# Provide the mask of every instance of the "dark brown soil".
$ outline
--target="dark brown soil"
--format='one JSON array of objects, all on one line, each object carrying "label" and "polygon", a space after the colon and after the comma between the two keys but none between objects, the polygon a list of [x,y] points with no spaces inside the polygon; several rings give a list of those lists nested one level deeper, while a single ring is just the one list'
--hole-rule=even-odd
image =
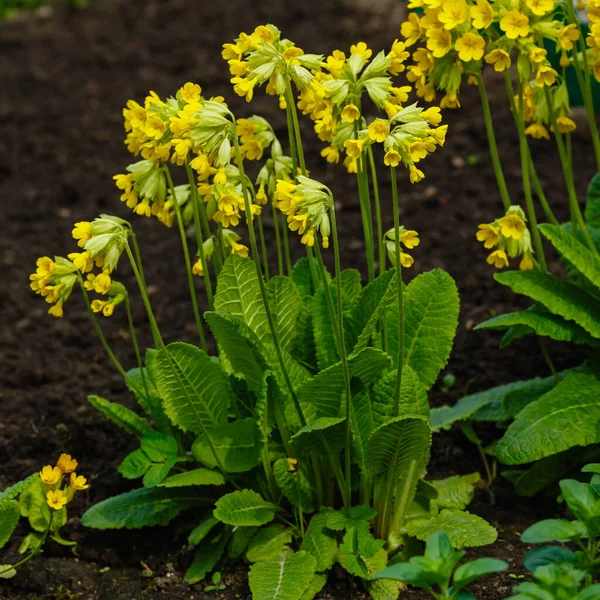
[{"label": "dark brown soil", "polygon": [[[0,489],[40,468],[64,451],[75,454],[93,486],[81,495],[72,514],[81,514],[89,505],[130,488],[115,470],[134,442],[95,413],[85,400],[92,393],[132,406],[132,401],[93,334],[82,303],[73,297],[62,321],[46,316],[46,305],[29,291],[28,278],[38,255],[66,254],[73,246],[70,234],[72,223],[106,212],[132,218],[119,200],[111,178],[131,162],[123,145],[121,108],[129,98],[142,99],[150,88],[165,97],[189,80],[200,82],[207,95],[224,94],[238,115],[257,113],[271,119],[284,138],[282,117],[272,98],[258,97],[249,107],[232,93],[220,52],[221,44],[265,21],[274,23],[306,51],[327,53],[363,39],[379,51],[398,36],[401,10],[392,2],[369,3],[347,0],[289,2],[285,0],[198,2],[187,0],[90,0],[88,9],[73,13],[58,9],[48,18],[32,17],[0,25],[0,252],[3,280],[0,298]],[[445,115],[451,127],[446,147],[425,162],[426,181],[412,187],[404,176],[401,186],[404,223],[422,234],[413,274],[436,267],[447,269],[457,281],[462,299],[461,319],[454,353],[446,371],[456,375],[456,386],[447,394],[436,388],[432,403],[453,402],[465,392],[547,372],[535,341],[523,339],[504,352],[497,349],[498,335],[470,331],[483,318],[524,305],[494,282],[483,251],[473,236],[478,223],[492,221],[502,210],[491,167],[477,93],[470,88],[462,95],[463,109]],[[48,544],[46,558],[33,560],[12,581],[2,584],[1,597],[34,599],[249,598],[244,565],[229,567],[224,576],[226,592],[206,594],[181,582],[190,557],[185,548],[185,520],[167,528],[128,532],[96,532],[83,529],[74,517],[66,527],[66,536],[79,542],[77,559],[57,545]],[[181,265],[178,236],[155,222],[134,218],[158,319],[167,340],[196,341],[185,276],[172,277],[174,265]],[[504,482],[495,485],[496,507],[490,507],[485,493],[478,495],[472,510],[491,520],[501,532],[496,546],[471,551],[469,556],[492,555],[509,560],[512,574],[520,574],[524,548],[517,536],[529,523],[555,513],[554,503],[519,499]],[[327,182],[335,192],[344,242],[344,266],[366,270],[356,187],[340,168],[326,170],[318,154],[320,148],[308,123],[304,123],[308,163],[314,176]],[[502,85],[491,80],[493,109],[508,181],[516,202],[522,202],[516,140]],[[475,450],[455,430],[436,439],[431,470],[441,477],[481,469]],[[550,143],[535,143],[534,153],[542,182],[559,217],[566,206],[564,187],[554,148]],[[573,140],[580,193],[595,170],[588,135],[583,121]],[[122,317],[106,320],[106,333],[125,365],[134,366]],[[334,571],[321,598],[365,598],[364,594],[343,573]],[[504,574],[475,587],[480,598],[491,600],[507,597],[515,580]],[[573,364],[578,359],[564,346],[550,346],[558,368]],[[133,306],[143,341],[149,341],[141,306]],[[14,559],[18,539],[8,545],[0,563]],[[386,182],[381,190],[390,227],[389,190]],[[127,285],[132,277],[125,267],[119,275]],[[419,592],[409,591],[403,597],[424,598]]]}]

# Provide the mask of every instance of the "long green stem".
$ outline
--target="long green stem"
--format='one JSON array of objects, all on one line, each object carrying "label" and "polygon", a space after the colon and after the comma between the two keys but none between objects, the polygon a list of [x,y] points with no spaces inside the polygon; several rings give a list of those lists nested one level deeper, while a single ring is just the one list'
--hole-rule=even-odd
[{"label": "long green stem", "polygon": [[478,76],[478,86],[483,112],[490,153],[497,183],[505,210],[507,211],[511,204],[510,198],[503,171],[498,150],[489,101],[485,85],[481,76]]},{"label": "long green stem", "polygon": [[[183,391],[187,404],[195,410],[194,405],[190,397],[187,387],[182,382],[180,373],[171,356],[164,342],[156,321],[147,292],[146,288],[142,280],[129,244],[125,244],[125,249],[131,264],[151,327],[154,331],[159,342],[159,348],[163,353],[176,380],[179,388]],[[239,490],[239,485],[231,479],[223,465],[203,422],[198,414],[196,420],[203,435],[215,460],[215,463],[227,479]]]},{"label": "long green stem", "polygon": [[263,259],[263,266],[265,279],[268,281],[269,277],[268,256],[267,251],[264,233],[262,216],[258,214],[257,218],[259,233],[259,237],[261,246],[261,250]]},{"label": "long green stem", "polygon": [[287,107],[291,116],[293,133],[295,138],[295,145],[300,168],[303,175],[306,176],[307,173],[299,124],[293,93],[290,80],[288,80],[286,88],[286,101]]},{"label": "long green stem", "polygon": [[343,369],[344,376],[345,398],[345,415],[346,419],[345,426],[345,480],[347,488],[345,496],[345,500],[346,508],[349,508],[350,501],[351,479],[351,406],[352,400],[351,393],[350,374],[345,347],[343,313],[341,277],[341,267],[339,241],[335,212],[335,207],[330,210],[334,250],[335,274],[337,298],[337,319],[338,329],[339,351]]},{"label": "long green stem", "polygon": [[202,321],[197,300],[194,279],[190,257],[181,210],[179,205],[171,176],[168,167],[165,167],[164,170],[171,193],[179,231],[184,257],[190,293],[195,320],[202,349],[206,352],[207,346],[202,324]]},{"label": "long green stem", "polygon": [[272,202],[271,205],[274,227],[277,253],[278,275],[282,276],[284,275],[283,259],[283,255],[281,245],[281,237],[278,211]]},{"label": "long green stem", "polygon": [[270,331],[283,375],[291,397],[301,423],[303,427],[307,424],[303,411],[289,375],[281,347],[278,334],[271,311],[262,272],[251,210],[250,199],[250,194],[247,188],[247,181],[244,170],[242,157],[237,136],[234,135],[234,142],[235,154],[241,178],[245,205],[246,219],[249,233],[252,255],[254,261],[261,294],[269,326]]},{"label": "long green stem", "polygon": [[401,256],[399,207],[396,171],[394,167],[390,167],[391,175],[394,222],[395,254],[395,261],[397,288],[398,312],[398,363],[396,384],[394,400],[394,417],[398,416],[400,408],[400,397],[401,391],[404,360],[404,307]]},{"label": "long green stem", "polygon": [[202,230],[202,225],[200,213],[200,201],[197,188],[194,179],[193,171],[187,159],[185,165],[191,192],[191,199],[193,208],[194,222],[194,226],[199,257],[203,267],[203,277],[210,311],[213,311],[214,301],[210,273],[204,250],[204,242]]},{"label": "long green stem", "polygon": [[145,395],[148,400],[151,398],[148,390],[144,366],[142,360],[141,354],[133,321],[132,313],[128,293],[125,298],[125,302],[129,329],[131,339],[134,350],[144,389]]},{"label": "long green stem", "polygon": [[374,159],[373,150],[370,144],[367,151],[369,160],[375,207],[378,249],[379,272],[382,273],[386,270],[386,257],[383,234],[383,224],[381,208],[379,188],[377,175],[377,171]]}]

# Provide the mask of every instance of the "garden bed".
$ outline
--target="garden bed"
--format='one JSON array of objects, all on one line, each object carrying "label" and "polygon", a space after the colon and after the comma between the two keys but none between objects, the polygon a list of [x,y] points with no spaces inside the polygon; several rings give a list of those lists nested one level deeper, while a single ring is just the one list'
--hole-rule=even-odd
[{"label": "garden bed", "polygon": [[[37,256],[69,246],[71,223],[105,212],[130,217],[129,211],[120,203],[111,177],[130,161],[122,141],[121,109],[129,98],[142,99],[149,88],[164,96],[188,81],[198,81],[207,96],[223,94],[238,115],[262,114],[282,133],[286,123],[273,98],[259,96],[250,107],[232,93],[226,64],[219,58],[222,43],[261,23],[272,22],[307,52],[325,52],[363,40],[378,51],[398,36],[402,10],[394,3],[373,7],[349,0],[291,4],[286,1],[207,3],[196,8],[186,0],[103,0],[75,13],[56,10],[48,18],[26,18],[0,26],[0,215],[4,230],[0,240],[4,284],[0,302],[2,318],[0,333],[0,490],[26,476],[64,451],[75,454],[93,486],[79,496],[72,514],[80,514],[94,503],[133,487],[115,471],[125,455],[134,448],[132,440],[98,415],[85,399],[91,393],[133,406],[133,402],[94,335],[81,300],[70,302],[68,319],[52,320],[30,290],[27,277]],[[526,306],[492,279],[492,272],[474,235],[478,224],[491,222],[500,214],[501,204],[491,164],[476,88],[461,94],[462,109],[444,113],[450,128],[445,148],[428,159],[426,181],[412,187],[402,172],[400,187],[403,220],[422,236],[409,277],[437,266],[448,271],[457,282],[461,298],[460,324],[452,356],[446,370],[457,378],[447,393],[434,386],[431,405],[451,404],[468,391],[482,390],[504,382],[546,374],[547,368],[534,338],[519,339],[508,350],[498,351],[499,334],[471,331],[473,326],[490,316]],[[181,579],[191,557],[185,550],[186,516],[169,527],[123,533],[88,531],[72,518],[64,535],[78,542],[78,557],[50,542],[43,556],[27,564],[14,579],[2,584],[1,598],[202,598],[201,586],[190,588]],[[506,598],[522,569],[520,560],[527,548],[518,536],[532,522],[558,513],[554,500],[516,497],[510,485],[498,477],[492,488],[496,503],[481,489],[469,510],[488,519],[500,530],[497,544],[469,551],[469,557],[490,555],[507,560],[512,568],[477,585],[480,598]],[[155,223],[135,216],[156,314],[167,340],[194,341],[194,328],[184,275],[173,280],[171,260],[181,253],[176,234]],[[310,174],[331,186],[338,206],[344,266],[366,270],[358,200],[352,180],[335,175],[338,167],[326,169],[319,155],[321,147],[306,120],[304,134]],[[476,448],[456,429],[434,436],[430,474],[441,477],[483,470]],[[509,188],[519,200],[521,180],[516,135],[501,81],[492,85],[491,103]],[[543,187],[551,194],[563,195],[564,181],[553,145],[537,141],[532,147]],[[586,126],[574,132],[575,163],[581,195],[595,168]],[[343,571],[335,569],[319,598],[367,598]],[[249,597],[244,566],[225,571],[222,598]],[[107,323],[107,337],[126,365],[134,366],[125,329],[116,318]],[[550,345],[558,369],[576,365],[579,357],[559,345]],[[388,181],[383,182],[382,197],[388,226],[392,223]],[[133,305],[135,322],[144,323],[141,303]],[[14,559],[19,535],[3,551]],[[125,266],[119,276],[126,284],[133,277]],[[141,342],[151,344],[148,330],[140,329]],[[425,598],[420,592],[410,591],[403,598]]]}]

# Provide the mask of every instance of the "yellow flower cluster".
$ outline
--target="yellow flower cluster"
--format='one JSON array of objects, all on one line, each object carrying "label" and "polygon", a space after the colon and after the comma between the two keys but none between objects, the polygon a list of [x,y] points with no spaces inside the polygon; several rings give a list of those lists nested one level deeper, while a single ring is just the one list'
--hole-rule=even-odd
[{"label": "yellow flower cluster", "polygon": [[63,305],[68,299],[77,280],[76,267],[64,258],[56,257],[54,261],[49,257],[39,257],[36,262],[36,271],[30,275],[30,287],[35,293],[44,297],[45,301],[53,306],[48,309],[48,314],[61,319],[63,315]]},{"label": "yellow flower cluster", "polygon": [[[73,498],[76,491],[81,491],[89,488],[85,477],[77,475],[75,471],[78,465],[77,461],[67,454],[61,454],[57,462],[56,466],[48,465],[43,467],[39,474],[42,482],[47,486],[46,493],[46,500],[48,505],[52,508],[58,511],[65,507]],[[69,481],[65,487],[61,490],[61,485],[66,474],[70,474]]]},{"label": "yellow flower cluster", "polygon": [[587,0],[586,4],[587,10],[587,16],[591,25],[588,37],[586,39],[587,44],[591,50],[591,53],[595,60],[591,66],[596,80],[600,82],[600,0]]},{"label": "yellow flower cluster", "polygon": [[504,216],[488,224],[480,224],[477,234],[478,241],[482,242],[485,248],[489,250],[496,248],[487,258],[487,263],[499,269],[509,267],[509,258],[521,257],[519,268],[523,270],[530,270],[534,268],[530,234],[526,224],[527,219],[522,209],[517,206],[511,206]]},{"label": "yellow flower cluster", "polygon": [[301,242],[310,247],[314,246],[316,231],[321,234],[323,248],[329,248],[329,238],[331,229],[328,211],[333,209],[333,198],[330,189],[318,182],[303,176],[298,176],[298,185],[290,180],[278,180],[274,197],[275,205],[281,212],[287,216],[287,222],[290,230],[297,231],[301,238]]},{"label": "yellow flower cluster", "polygon": [[[410,250],[419,245],[420,241],[418,232],[414,230],[407,230],[401,226],[400,229],[400,246]],[[395,229],[390,229],[384,236],[388,257],[392,265],[396,265]],[[401,251],[400,256],[400,262],[402,267],[407,268],[411,267],[414,263],[413,257],[407,253]]]},{"label": "yellow flower cluster", "polygon": [[561,64],[569,66],[568,52],[573,51],[579,35],[578,24],[568,22],[568,11],[554,11],[558,2],[551,0],[422,0],[411,0],[408,7],[422,9],[422,16],[412,12],[400,28],[408,46],[424,44],[413,51],[412,57],[415,64],[408,67],[407,76],[414,85],[418,95],[428,101],[434,101],[437,88],[445,93],[440,104],[441,108],[456,108],[461,105],[458,96],[463,74],[476,79],[480,74],[483,62],[492,65],[495,71],[503,72],[515,62],[521,81],[526,82],[534,77],[536,86],[552,86],[558,78],[558,72],[549,65],[543,43],[545,39],[555,43],[562,56]]}]

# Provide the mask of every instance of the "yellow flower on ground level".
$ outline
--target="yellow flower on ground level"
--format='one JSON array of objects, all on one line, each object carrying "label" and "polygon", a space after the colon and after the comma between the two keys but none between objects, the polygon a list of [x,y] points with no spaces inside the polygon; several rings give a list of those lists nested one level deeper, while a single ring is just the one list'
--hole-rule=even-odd
[{"label": "yellow flower on ground level", "polygon": [[554,0],[526,0],[526,5],[531,11],[531,12],[537,16],[542,16],[550,11],[554,8]]},{"label": "yellow flower on ground level", "polygon": [[365,141],[364,139],[349,139],[344,142],[344,146],[346,149],[348,156],[352,158],[358,158],[361,156],[363,148]]},{"label": "yellow flower on ground level", "polygon": [[486,63],[493,65],[495,72],[502,72],[511,67],[511,58],[509,53],[504,50],[500,49],[495,49],[488,53],[485,58]]},{"label": "yellow flower on ground level", "polygon": [[401,157],[399,153],[395,150],[391,149],[384,156],[384,164],[393,167],[397,167],[401,161]]},{"label": "yellow flower on ground level", "polygon": [[352,123],[360,118],[360,112],[357,106],[353,105],[354,104],[350,104],[345,106],[341,114],[341,119],[349,123]]},{"label": "yellow flower on ground level", "polygon": [[485,42],[484,38],[474,33],[468,32],[456,40],[455,47],[458,53],[459,59],[465,62],[468,62],[472,60],[479,60],[483,57],[485,50]]},{"label": "yellow flower on ground level", "polygon": [[519,11],[517,10],[509,10],[500,21],[500,27],[505,33],[507,38],[513,40],[519,37],[525,37],[529,34],[531,30],[528,17]]},{"label": "yellow flower on ground level", "polygon": [[500,219],[499,218],[498,224],[500,227],[500,233],[506,238],[518,240],[522,238],[526,229],[526,225],[523,219],[519,215],[512,213],[514,214],[508,214]]},{"label": "yellow flower on ground level", "polygon": [[64,473],[69,473],[75,471],[78,465],[78,461],[72,458],[71,455],[63,453],[60,456],[57,462],[57,467]]},{"label": "yellow flower on ground level", "polygon": [[379,143],[381,143],[386,139],[389,134],[389,122],[379,119],[377,119],[371,123],[368,127],[368,132],[369,138]]},{"label": "yellow flower on ground level", "polygon": [[201,92],[201,87],[197,84],[191,82],[187,82],[180,90],[180,93],[183,100],[189,103],[193,102],[197,102],[200,100]]},{"label": "yellow flower on ground level", "polygon": [[536,139],[550,139],[549,133],[545,126],[541,123],[533,123],[526,128],[525,133]]},{"label": "yellow flower on ground level", "polygon": [[538,86],[552,86],[554,83],[558,74],[556,70],[549,66],[545,65],[541,65],[538,69],[535,76],[535,81]]},{"label": "yellow flower on ground level", "polygon": [[70,476],[70,485],[73,490],[77,491],[81,491],[89,488],[89,484],[87,484],[86,478],[82,476],[78,476],[74,471]]},{"label": "yellow flower on ground level", "polygon": [[492,249],[498,242],[498,236],[499,230],[491,224],[480,224],[476,236],[478,241],[483,242],[486,249]]},{"label": "yellow flower on ground level", "polygon": [[66,496],[62,490],[51,490],[47,492],[47,504],[52,508],[56,510],[60,510],[66,505],[68,501]]},{"label": "yellow flower on ground level", "polygon": [[408,46],[414,45],[420,37],[422,32],[422,29],[419,17],[413,12],[411,12],[408,17],[408,20],[402,23],[401,28],[401,33],[405,40],[405,44]]},{"label": "yellow flower on ground level", "polygon": [[412,249],[419,245],[420,241],[418,232],[414,230],[407,230],[402,233],[400,239],[401,243],[408,249]]},{"label": "yellow flower on ground level", "polygon": [[487,263],[494,266],[499,269],[507,267],[509,263],[507,255],[505,251],[500,249],[491,253],[487,258]]},{"label": "yellow flower on ground level", "polygon": [[487,29],[492,23],[494,15],[492,7],[488,1],[489,0],[477,0],[476,6],[471,6],[470,11],[472,21],[472,25],[477,29]]},{"label": "yellow flower on ground level", "polygon": [[466,0],[448,0],[442,3],[442,9],[437,16],[439,22],[443,24],[446,30],[450,30],[465,22],[467,20],[468,12],[468,6]]},{"label": "yellow flower on ground level", "polygon": [[48,465],[44,466],[40,472],[40,477],[42,481],[48,485],[53,485],[57,483],[61,478],[63,474],[60,468]]},{"label": "yellow flower on ground level", "polygon": [[533,262],[530,256],[526,255],[525,255],[520,262],[519,269],[522,270],[533,270],[534,266]]}]

